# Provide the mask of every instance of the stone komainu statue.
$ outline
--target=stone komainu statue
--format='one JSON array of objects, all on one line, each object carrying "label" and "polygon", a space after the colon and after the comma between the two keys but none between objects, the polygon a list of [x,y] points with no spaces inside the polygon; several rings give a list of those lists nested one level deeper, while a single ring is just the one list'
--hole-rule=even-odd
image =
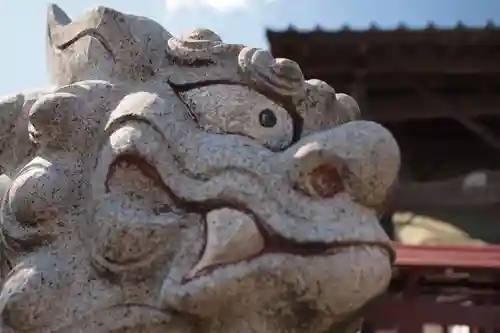
[{"label": "stone komainu statue", "polygon": [[298,64],[288,59],[275,59],[266,51],[222,42],[213,31],[199,29],[178,40],[153,21],[100,7],[73,22],[55,5],[49,7],[47,48],[52,87],[42,91],[8,97],[1,101],[0,165],[13,179],[2,201],[2,261],[4,270],[0,301],[1,333],[29,333],[229,332],[326,332],[386,289],[390,279],[392,252],[388,239],[377,221],[377,210],[397,177],[400,161],[398,146],[389,132],[376,123],[358,120],[359,110],[356,101],[319,80],[305,80]]}]

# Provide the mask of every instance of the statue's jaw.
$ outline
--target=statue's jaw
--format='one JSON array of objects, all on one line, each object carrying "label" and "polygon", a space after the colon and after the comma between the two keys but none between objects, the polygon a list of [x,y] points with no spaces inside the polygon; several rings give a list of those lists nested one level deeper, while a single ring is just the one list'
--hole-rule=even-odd
[{"label": "statue's jaw", "polygon": [[[239,263],[249,263],[267,255],[273,255],[277,256],[282,255],[305,258],[312,257],[331,257],[345,252],[356,251],[360,249],[368,249],[379,250],[387,256],[388,260],[392,262],[393,252],[389,245],[375,242],[371,243],[360,243],[345,241],[346,242],[333,243],[329,244],[327,249],[321,249],[315,248],[314,244],[301,244],[302,248],[295,249],[293,248],[288,249],[274,248],[273,247],[262,249],[262,251],[254,255],[233,261],[211,263],[202,268],[198,268],[206,263],[201,264],[201,260],[186,277],[185,281],[183,282],[188,283],[192,280],[213,274],[217,270],[233,266]],[[231,249],[226,249],[229,254]]]},{"label": "statue's jaw", "polygon": [[334,256],[343,252],[356,251],[360,249],[376,249],[386,255],[392,263],[394,256],[394,251],[388,242],[381,241],[371,241],[355,239],[345,239],[333,242],[315,243],[305,243],[287,239],[273,232],[266,223],[250,212],[236,209],[231,204],[227,206],[212,210],[207,213],[205,218],[206,224],[206,234],[205,245],[199,261],[185,277],[185,283],[203,276],[212,274],[216,270],[242,262],[248,263],[261,257],[269,255],[277,256],[282,255],[306,258],[311,257],[327,257]]},{"label": "statue's jaw", "polygon": [[346,316],[360,308],[370,300],[384,292],[390,282],[391,268],[389,257],[386,251],[379,247],[354,246],[345,248],[332,255],[301,255],[282,253],[273,253],[263,254],[248,261],[242,261],[227,265],[222,265],[195,279],[179,284],[170,275],[166,278],[161,294],[162,304],[180,311],[220,321],[242,318],[242,321],[255,319],[261,322],[267,322],[268,326],[301,325],[308,332],[319,332],[343,320]]},{"label": "statue's jaw", "polygon": [[188,321],[183,319],[178,315],[174,316],[167,312],[150,306],[137,304],[132,304],[128,305],[119,305],[111,308],[101,309],[84,316],[68,325],[63,327],[50,329],[50,333],[65,333],[70,332],[93,333],[123,333],[134,332],[154,333],[167,332],[179,330],[179,332],[191,332],[192,330],[189,326]]},{"label": "statue's jaw", "polygon": [[[341,237],[332,241],[298,241],[281,235],[256,211],[243,201],[225,196],[218,196],[217,192],[225,192],[214,190],[214,194],[201,200],[188,197],[193,193],[179,194],[179,189],[172,188],[170,184],[179,183],[171,178],[182,178],[193,182],[192,177],[187,177],[177,170],[175,163],[162,163],[162,153],[157,152],[153,153],[143,140],[134,142],[136,136],[129,134],[141,127],[146,130],[147,125],[129,127],[125,126],[116,132],[118,137],[128,137],[124,144],[116,144],[111,158],[104,159],[105,179],[102,183],[104,192],[113,192],[109,187],[118,170],[117,183],[124,183],[120,180],[144,178],[150,181],[149,187],[153,187],[164,193],[166,199],[162,210],[169,214],[163,216],[165,220],[173,218],[179,219],[183,213],[192,213],[200,215],[205,222],[205,237],[202,241],[204,245],[197,262],[183,277],[184,283],[208,274],[223,267],[241,262],[248,262],[265,255],[289,255],[303,257],[329,257],[345,251],[360,248],[376,248],[385,253],[389,261],[393,260],[394,253],[386,234],[373,234],[366,236]],[[332,220],[331,224],[348,225],[352,221]],[[139,172],[133,175],[129,170],[134,170]],[[111,194],[121,196],[125,193]],[[130,192],[130,188],[121,192]],[[125,201],[134,201],[127,197]],[[169,175],[165,176],[166,168]]]},{"label": "statue's jaw", "polygon": [[[329,326],[386,289],[390,279],[393,253],[388,238],[378,224],[372,211],[350,201],[347,196],[327,202],[321,213],[310,210],[311,217],[319,223],[310,223],[317,241],[310,241],[310,234],[294,233],[299,237],[294,238],[282,234],[279,229],[280,223],[303,227],[302,222],[287,210],[269,209],[261,199],[266,197],[265,175],[245,173],[241,170],[220,170],[203,178],[183,168],[182,157],[177,159],[164,137],[147,123],[132,122],[121,125],[112,132],[101,150],[92,181],[94,202],[104,208],[96,211],[92,228],[96,228],[96,236],[89,237],[101,247],[100,259],[107,261],[104,266],[118,274],[139,268],[162,267],[165,273],[158,296],[159,307],[206,318],[222,317],[226,311],[234,311],[228,318],[235,318],[263,308],[277,310],[279,306],[292,313],[298,312],[297,301],[313,313],[310,325],[317,325],[318,320]],[[332,204],[337,205],[339,214],[332,216],[325,213]],[[333,236],[321,242],[322,230]],[[167,206],[157,210],[154,202],[161,202]],[[282,191],[281,195],[290,195],[294,201],[298,197]],[[277,314],[274,321],[287,320]],[[271,207],[273,198],[268,198]]]}]

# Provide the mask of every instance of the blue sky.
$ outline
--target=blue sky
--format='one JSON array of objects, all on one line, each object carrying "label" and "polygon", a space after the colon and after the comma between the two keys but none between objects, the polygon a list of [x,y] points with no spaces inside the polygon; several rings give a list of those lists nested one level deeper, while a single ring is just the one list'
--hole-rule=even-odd
[{"label": "blue sky", "polygon": [[[359,28],[367,27],[372,22],[383,28],[394,27],[401,21],[412,27],[424,26],[428,21],[434,21],[437,25],[448,26],[453,25],[460,20],[469,25],[484,25],[489,18],[500,25],[500,0],[96,0],[60,0],[56,2],[72,17],[83,14],[86,10],[100,4],[125,12],[151,17],[159,22],[175,35],[179,35],[196,27],[204,27],[212,29],[221,35],[225,41],[241,43],[252,46],[267,47],[267,42],[264,34],[267,27],[282,29],[292,25],[300,29],[311,29],[319,25],[325,28],[334,29],[346,24]],[[45,58],[45,18],[47,2],[38,0],[0,0],[0,35],[1,39],[0,60],[0,96],[6,94],[39,88],[47,85]]]}]

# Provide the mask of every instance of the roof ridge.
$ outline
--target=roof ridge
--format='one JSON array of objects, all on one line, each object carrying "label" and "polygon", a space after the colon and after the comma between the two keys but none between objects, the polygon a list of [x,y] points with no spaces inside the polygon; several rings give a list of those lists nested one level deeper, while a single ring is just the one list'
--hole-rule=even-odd
[{"label": "roof ridge", "polygon": [[293,32],[298,33],[312,33],[316,32],[325,33],[334,33],[351,32],[355,33],[378,32],[389,32],[406,31],[410,32],[439,31],[469,31],[492,30],[500,30],[500,22],[496,23],[492,20],[487,20],[484,25],[467,25],[462,21],[459,20],[454,26],[444,25],[439,25],[432,21],[430,21],[424,26],[418,26],[412,27],[402,21],[393,27],[380,27],[377,23],[372,22],[366,27],[352,27],[348,24],[344,24],[338,28],[324,28],[320,25],[318,25],[314,28],[310,29],[300,29],[293,25],[289,25],[286,29],[279,30],[270,28],[266,29],[266,33],[289,33]]}]

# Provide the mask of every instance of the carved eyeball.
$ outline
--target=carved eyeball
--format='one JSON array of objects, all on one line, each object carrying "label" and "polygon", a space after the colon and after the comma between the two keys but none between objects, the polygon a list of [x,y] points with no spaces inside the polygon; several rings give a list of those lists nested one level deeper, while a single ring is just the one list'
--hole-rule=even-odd
[{"label": "carved eyeball", "polygon": [[266,108],[259,113],[259,124],[263,127],[268,128],[272,128],[277,124],[278,120],[276,115],[274,111],[270,109]]},{"label": "carved eyeball", "polygon": [[278,151],[288,147],[292,142],[294,134],[294,123],[288,111],[263,95],[245,86],[229,85],[213,85],[191,90],[182,94],[184,100],[195,116],[202,128],[209,132],[236,134],[252,138],[274,151]]}]

